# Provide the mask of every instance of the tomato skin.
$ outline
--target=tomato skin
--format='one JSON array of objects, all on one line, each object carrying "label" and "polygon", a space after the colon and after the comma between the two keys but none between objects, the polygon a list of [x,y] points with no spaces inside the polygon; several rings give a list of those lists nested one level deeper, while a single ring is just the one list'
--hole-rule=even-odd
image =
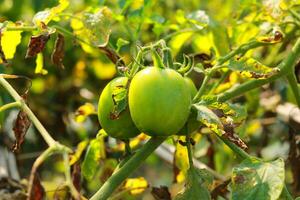
[{"label": "tomato skin", "polygon": [[197,89],[195,85],[191,79],[187,77],[184,77],[184,79],[190,92],[192,100],[193,98],[196,94],[197,93]]},{"label": "tomato skin", "polygon": [[[184,126],[176,135],[186,135],[188,130],[189,130],[190,134],[191,133],[197,130],[201,124],[198,120],[197,122],[197,113],[196,113],[191,110],[191,112],[185,125]],[[191,79],[187,77],[184,77],[186,83],[191,95],[192,100],[193,98],[196,94],[197,93],[197,89],[195,85]]]},{"label": "tomato skin", "polygon": [[106,131],[109,136],[120,139],[128,139],[134,137],[140,133],[140,132],[136,127],[133,122],[131,118],[130,113],[128,106],[127,107],[124,111],[122,111],[117,119],[112,119],[110,118],[110,114],[113,110],[114,106],[114,103],[112,97],[113,88],[116,86],[124,86],[127,84],[128,78],[124,77],[119,77],[114,79],[106,85],[100,96],[98,106],[98,117],[100,124],[105,131]]},{"label": "tomato skin", "polygon": [[184,79],[179,73],[172,69],[167,68],[147,67],[136,74],[132,80],[129,90],[129,106],[132,118],[135,124],[141,132],[143,132],[151,136],[168,136],[177,133],[184,125],[189,115],[191,104],[191,96]]}]

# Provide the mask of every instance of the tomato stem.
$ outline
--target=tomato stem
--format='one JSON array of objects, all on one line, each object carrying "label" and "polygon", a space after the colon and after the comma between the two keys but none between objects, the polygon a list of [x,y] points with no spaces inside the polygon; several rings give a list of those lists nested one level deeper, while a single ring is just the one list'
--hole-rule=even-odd
[{"label": "tomato stem", "polygon": [[122,167],[116,170],[113,174],[102,186],[90,199],[91,200],[105,200],[109,198],[110,196],[121,183],[140,166],[145,159],[167,138],[159,138],[153,137],[137,151]]}]

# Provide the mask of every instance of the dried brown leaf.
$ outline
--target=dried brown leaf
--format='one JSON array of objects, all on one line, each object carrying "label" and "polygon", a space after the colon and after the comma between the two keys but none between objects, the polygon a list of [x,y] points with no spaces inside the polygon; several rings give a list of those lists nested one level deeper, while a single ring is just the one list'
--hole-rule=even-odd
[{"label": "dried brown leaf", "polygon": [[63,61],[64,55],[64,44],[65,44],[64,40],[64,36],[62,34],[58,34],[57,39],[56,38],[54,49],[51,56],[51,59],[53,63],[54,64],[61,68],[62,69],[64,69]]},{"label": "dried brown leaf", "polygon": [[29,128],[31,124],[31,122],[27,114],[22,110],[20,110],[17,116],[17,118],[14,124],[13,130],[15,135],[16,140],[14,146],[13,145],[13,150],[14,152],[19,150],[21,145],[24,141],[24,136],[25,138],[26,133]]},{"label": "dried brown leaf", "polygon": [[35,36],[31,36],[30,42],[29,42],[27,51],[25,59],[26,58],[28,58],[36,56],[39,53],[44,49],[47,42],[50,38],[50,34],[49,33],[45,33],[40,35]]},{"label": "dried brown leaf", "polygon": [[39,176],[36,172],[34,175],[34,176],[31,192],[28,197],[28,200],[43,200],[45,195],[45,191],[42,185],[41,184]]},{"label": "dried brown leaf", "polygon": [[151,191],[151,193],[156,200],[171,200],[171,195],[168,189],[168,187],[164,186],[160,186],[159,188],[157,187],[153,187]]}]

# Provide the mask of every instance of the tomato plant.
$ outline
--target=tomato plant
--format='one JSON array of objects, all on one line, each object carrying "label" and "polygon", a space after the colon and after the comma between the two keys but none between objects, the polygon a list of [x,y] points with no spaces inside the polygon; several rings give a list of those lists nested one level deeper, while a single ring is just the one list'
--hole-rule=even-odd
[{"label": "tomato plant", "polygon": [[24,200],[61,199],[89,199],[93,200],[124,199],[207,200],[211,199],[254,200],[292,200],[300,197],[300,156],[299,152],[300,80],[300,3],[295,0],[222,1],[190,0],[101,1],[67,0],[44,1],[36,0],[18,2],[7,0],[0,2],[0,129],[0,198]]}]

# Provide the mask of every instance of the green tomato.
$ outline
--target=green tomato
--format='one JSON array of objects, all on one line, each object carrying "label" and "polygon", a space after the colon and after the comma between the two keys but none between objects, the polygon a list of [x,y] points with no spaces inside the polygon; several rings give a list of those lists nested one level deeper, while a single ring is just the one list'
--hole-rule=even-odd
[{"label": "green tomato", "polygon": [[197,93],[197,89],[195,85],[191,79],[187,77],[184,77],[184,79],[190,92],[192,100],[193,98],[196,94]]},{"label": "green tomato", "polygon": [[132,118],[135,124],[141,132],[143,132],[151,136],[168,136],[177,133],[184,125],[189,115],[191,104],[191,95],[184,79],[179,73],[172,69],[167,68],[147,67],[136,74],[131,82],[129,90],[129,106]]},{"label": "green tomato", "polygon": [[117,119],[111,119],[111,114],[114,108],[114,102],[112,97],[113,91],[115,87],[125,87],[128,81],[128,78],[124,77],[114,78],[110,83],[109,82],[106,86],[102,92],[102,93],[99,100],[98,107],[98,117],[100,124],[105,131],[106,131],[109,136],[120,139],[126,139],[134,137],[140,133],[140,132],[136,127],[133,122],[131,118],[130,113],[128,106],[125,110],[121,112]]},{"label": "green tomato", "polygon": [[[176,134],[179,135],[186,135],[188,129],[190,133],[191,133],[197,130],[201,124],[198,120],[197,122],[197,113],[195,111],[191,110],[191,112],[187,121],[183,128]],[[197,91],[197,89],[193,82],[190,78],[186,77],[184,77],[184,79],[190,92],[192,100],[195,95],[196,95]]]}]

